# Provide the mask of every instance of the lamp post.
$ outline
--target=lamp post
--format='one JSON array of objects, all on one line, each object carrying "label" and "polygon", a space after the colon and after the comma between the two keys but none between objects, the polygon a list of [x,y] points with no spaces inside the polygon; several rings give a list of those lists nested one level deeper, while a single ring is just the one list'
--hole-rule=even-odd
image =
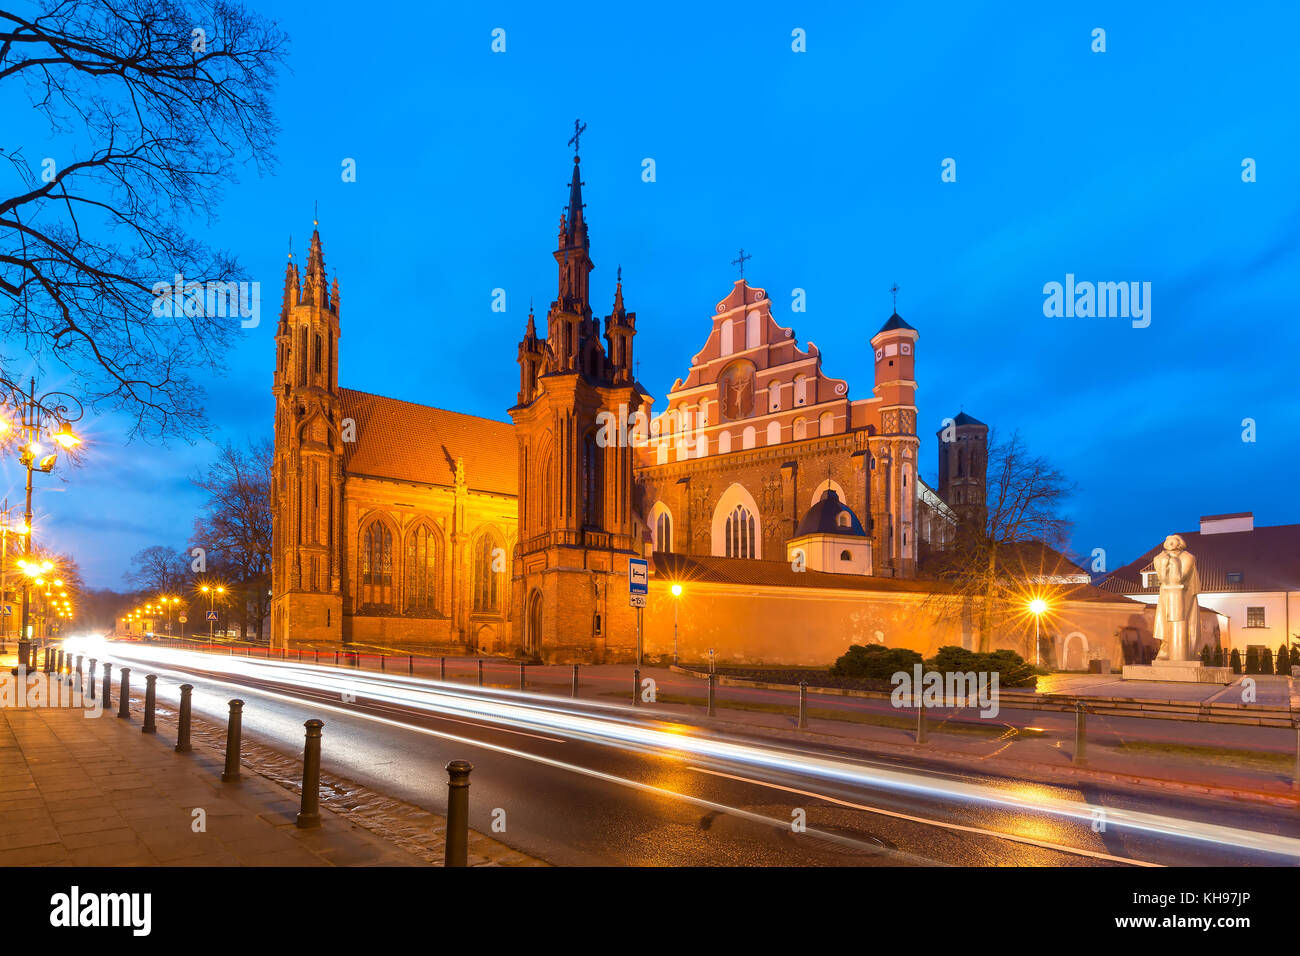
[{"label": "lamp post", "polygon": [[1034,614],[1035,624],[1035,667],[1040,666],[1040,625],[1041,615],[1047,610],[1047,604],[1042,598],[1035,598],[1029,602],[1029,610]]},{"label": "lamp post", "polygon": [[673,662],[675,667],[678,663],[678,613],[682,591],[682,586],[678,583],[674,583],[671,587],[671,592],[674,598],[674,629]]},{"label": "lamp post", "polygon": [[209,629],[209,643],[214,643],[214,604],[217,595],[224,595],[226,589],[222,586],[212,587],[208,585],[204,585],[199,588],[201,592],[208,595],[209,599],[209,613],[208,617]]},{"label": "lamp post", "polygon": [[[63,392],[54,391],[36,397],[34,376],[27,392],[20,387],[11,392],[4,404],[18,410],[18,421],[15,426],[4,416],[0,435],[15,427],[19,430],[20,448],[19,460],[26,470],[25,493],[24,554],[30,561],[33,515],[32,506],[33,478],[34,472],[50,473],[57,460],[58,450],[47,454],[38,441],[48,425],[58,422],[58,429],[50,429],[49,436],[54,443],[68,451],[80,444],[80,438],[71,431],[71,423],[78,421],[84,413],[82,407],[75,397]],[[30,603],[28,576],[24,575],[21,631],[19,639],[18,667],[30,668],[31,644],[29,635]]]}]

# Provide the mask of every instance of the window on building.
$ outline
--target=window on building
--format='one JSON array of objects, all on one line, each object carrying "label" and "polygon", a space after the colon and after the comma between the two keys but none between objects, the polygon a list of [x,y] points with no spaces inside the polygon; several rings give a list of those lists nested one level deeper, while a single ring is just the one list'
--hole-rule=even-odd
[{"label": "window on building", "polygon": [[393,601],[393,559],[391,530],[381,521],[374,521],[366,529],[363,535],[360,559],[361,605],[366,606],[391,608]]},{"label": "window on building", "polygon": [[771,421],[767,428],[767,436],[766,441],[768,445],[776,445],[781,443],[781,426],[779,421]]},{"label": "window on building", "polygon": [[832,434],[834,430],[834,415],[830,412],[824,412],[819,419],[819,435],[824,436]]},{"label": "window on building", "polygon": [[847,550],[841,552],[840,556],[840,560],[846,562],[851,561],[851,553]]},{"label": "window on building", "polygon": [[733,324],[731,319],[727,319],[722,322],[721,329],[720,354],[723,356],[731,355],[734,350],[733,345]]},{"label": "window on building", "polygon": [[752,426],[746,426],[742,433],[742,449],[751,449],[755,447],[756,439],[756,429]]},{"label": "window on building", "polygon": [[440,603],[440,577],[438,571],[438,542],[434,531],[426,525],[421,525],[409,536],[406,557],[406,606],[409,611],[428,613],[438,611]]},{"label": "window on building", "polygon": [[837,515],[836,522],[839,527],[847,528],[851,528],[851,519],[849,513],[846,511],[842,511]]},{"label": "window on building", "polygon": [[793,440],[798,441],[806,438],[806,432],[807,424],[805,419],[798,418],[794,421],[792,430]]},{"label": "window on building", "polygon": [[495,551],[502,546],[492,534],[482,534],[475,545],[473,554],[474,610],[481,612],[500,611],[501,605],[502,587],[501,583],[502,573],[497,571],[494,566],[496,558]]},{"label": "window on building", "polygon": [[755,543],[755,517],[743,507],[738,505],[727,519],[726,526],[726,557],[752,558],[756,556]]},{"label": "window on building", "polygon": [[314,336],[314,347],[313,370],[316,374],[322,373],[323,357],[323,345],[321,335]]},{"label": "window on building", "polygon": [[1265,607],[1246,607],[1246,627],[1259,628],[1266,627],[1265,612]]},{"label": "window on building", "polygon": [[807,398],[807,380],[805,376],[801,375],[797,375],[794,380],[794,405],[798,406],[806,404]]},{"label": "window on building", "polygon": [[655,550],[662,552],[672,552],[672,520],[667,511],[661,511],[657,518],[654,536]]},{"label": "window on building", "polygon": [[1243,577],[1242,572],[1237,572],[1229,571],[1226,575],[1228,585],[1238,585],[1242,583]]},{"label": "window on building", "polygon": [[599,529],[603,526],[603,458],[602,449],[598,446],[595,433],[591,433],[586,436],[583,444],[584,522],[586,526]]}]

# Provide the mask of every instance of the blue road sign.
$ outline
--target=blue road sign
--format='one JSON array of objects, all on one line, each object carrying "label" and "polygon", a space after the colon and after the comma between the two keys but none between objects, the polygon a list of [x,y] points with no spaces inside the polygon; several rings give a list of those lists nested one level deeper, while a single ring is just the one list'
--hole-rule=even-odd
[{"label": "blue road sign", "polygon": [[648,594],[648,560],[633,558],[629,560],[629,596],[644,595]]},{"label": "blue road sign", "polygon": [[206,620],[215,622],[218,619],[217,614],[214,610],[207,612]]},{"label": "blue road sign", "polygon": [[0,614],[7,616],[12,615],[12,605],[7,603],[0,606]]}]

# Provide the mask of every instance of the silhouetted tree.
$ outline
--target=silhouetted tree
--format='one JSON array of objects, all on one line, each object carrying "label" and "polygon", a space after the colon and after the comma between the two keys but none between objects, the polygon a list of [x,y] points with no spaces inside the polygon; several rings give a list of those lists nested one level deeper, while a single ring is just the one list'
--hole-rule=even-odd
[{"label": "silhouetted tree", "polygon": [[[155,286],[181,276],[187,281],[225,283],[243,277],[236,259],[207,245],[188,230],[191,216],[210,217],[225,182],[232,181],[237,166],[252,162],[261,170],[271,164],[276,127],[270,101],[287,39],[274,23],[228,0],[46,0],[33,12],[0,9],[0,92],[4,92],[6,142],[0,146],[0,161],[12,167],[10,195],[0,194],[0,336],[22,345],[24,370],[29,356],[61,366],[77,383],[83,399],[93,407],[120,408],[134,417],[132,431],[192,434],[204,425],[203,394],[194,372],[220,366],[238,319],[189,308],[158,309]],[[46,156],[27,155],[12,142],[24,128],[50,131]],[[11,386],[24,375],[0,356],[0,386]],[[31,110],[22,116],[16,110],[24,95]]]}]

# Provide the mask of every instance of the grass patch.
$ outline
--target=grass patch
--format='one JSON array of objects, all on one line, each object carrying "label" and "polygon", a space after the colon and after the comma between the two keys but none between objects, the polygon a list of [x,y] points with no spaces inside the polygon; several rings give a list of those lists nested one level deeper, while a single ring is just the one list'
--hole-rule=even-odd
[{"label": "grass patch", "polygon": [[1203,746],[1160,743],[1141,741],[1127,741],[1119,744],[1096,743],[1096,745],[1120,752],[1138,755],[1171,756],[1185,757],[1201,763],[1210,763],[1229,768],[1291,775],[1295,762],[1294,754],[1288,754]]}]

